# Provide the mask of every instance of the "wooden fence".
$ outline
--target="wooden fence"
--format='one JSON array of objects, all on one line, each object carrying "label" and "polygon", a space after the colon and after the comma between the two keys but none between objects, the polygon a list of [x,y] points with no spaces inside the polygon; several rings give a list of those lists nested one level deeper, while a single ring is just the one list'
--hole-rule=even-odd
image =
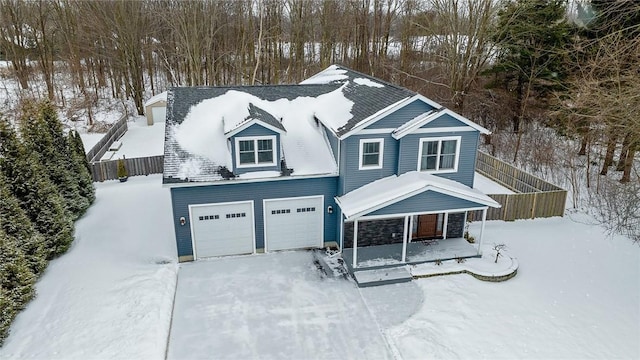
[{"label": "wooden fence", "polygon": [[[487,212],[487,220],[504,220],[509,221],[542,217],[563,216],[566,202],[567,191],[555,185],[523,171],[488,154],[479,151],[476,164],[476,171],[494,181],[517,193],[514,194],[489,194],[488,196],[500,203],[502,207],[497,209],[489,208]],[[481,212],[469,213],[471,220],[481,218]]]},{"label": "wooden fence", "polygon": [[113,143],[115,141],[119,139],[127,130],[127,119],[129,115],[125,114],[115,123],[113,125],[97,144],[95,144],[91,150],[86,154],[87,159],[89,162],[100,161],[101,158]]},{"label": "wooden fence", "polygon": [[[157,156],[125,159],[125,165],[129,176],[133,176],[154,174],[163,172],[163,165],[164,155],[159,155]],[[93,182],[99,182],[118,179],[117,172],[117,168],[118,160],[109,160],[111,161],[93,162],[91,164]]]}]

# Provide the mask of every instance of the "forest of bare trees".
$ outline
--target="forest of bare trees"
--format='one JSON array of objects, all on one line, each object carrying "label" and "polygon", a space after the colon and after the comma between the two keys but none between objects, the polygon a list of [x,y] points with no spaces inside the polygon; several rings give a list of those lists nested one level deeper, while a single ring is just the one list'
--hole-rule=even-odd
[{"label": "forest of bare trees", "polygon": [[587,187],[592,184],[591,166],[604,176],[612,170],[621,171],[616,180],[625,183],[640,183],[635,156],[640,148],[640,71],[640,4],[631,0],[213,0],[189,1],[161,0],[117,1],[36,0],[0,0],[0,59],[10,64],[0,69],[2,78],[16,81],[19,98],[46,97],[61,108],[82,107],[88,125],[93,122],[92,111],[103,98],[120,99],[141,115],[145,98],[174,86],[296,83],[331,64],[338,63],[414,90],[459,112],[494,132],[482,145],[492,153],[531,170],[561,165],[578,166],[554,144],[546,143],[541,134],[550,129],[576,147],[571,150],[586,167]]}]

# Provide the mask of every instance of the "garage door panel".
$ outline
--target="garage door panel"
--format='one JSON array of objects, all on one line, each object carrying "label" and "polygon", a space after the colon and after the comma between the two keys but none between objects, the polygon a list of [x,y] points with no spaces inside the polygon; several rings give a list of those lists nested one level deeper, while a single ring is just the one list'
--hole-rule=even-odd
[{"label": "garage door panel", "polygon": [[200,258],[205,257],[253,253],[253,212],[251,203],[223,203],[200,206],[192,208],[192,223],[196,256]]},{"label": "garage door panel", "polygon": [[274,200],[265,201],[265,230],[267,251],[274,250],[283,250],[316,247],[320,247],[323,242],[323,197],[313,197],[311,198],[298,198]]}]

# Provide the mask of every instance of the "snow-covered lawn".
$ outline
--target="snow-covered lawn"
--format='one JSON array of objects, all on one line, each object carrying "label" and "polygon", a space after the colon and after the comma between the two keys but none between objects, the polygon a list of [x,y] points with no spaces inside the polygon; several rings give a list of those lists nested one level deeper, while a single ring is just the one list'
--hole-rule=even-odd
[{"label": "snow-covered lawn", "polygon": [[134,120],[127,123],[128,130],[120,139],[122,146],[116,153],[113,158],[115,159],[124,157],[129,158],[146,157],[164,154],[164,140],[165,122],[157,122],[151,126],[147,125],[147,119],[143,116],[136,116]]},{"label": "snow-covered lawn", "polygon": [[[424,293],[424,302],[420,308],[408,321],[384,330],[404,359],[435,358],[489,359],[505,358],[552,359],[617,358],[640,359],[640,248],[624,238],[607,239],[599,226],[583,224],[589,220],[583,216],[576,216],[577,223],[569,217],[518,221],[510,223],[491,221],[486,224],[485,253],[494,253],[489,249],[494,243],[506,243],[511,256],[517,256],[520,266],[516,277],[503,283],[481,282],[468,275],[457,275],[414,280]],[[373,288],[363,291],[380,302],[385,290]],[[386,312],[374,311],[378,317],[385,318]],[[473,224],[471,230],[477,234],[479,224]],[[391,292],[388,302],[394,297]]]},{"label": "snow-covered lawn", "polygon": [[37,285],[37,298],[18,316],[11,329],[11,334],[0,351],[0,358],[23,359],[160,359],[164,357],[177,270],[169,191],[161,187],[161,175],[135,177],[123,184],[113,181],[97,184],[97,200],[84,217],[76,223],[76,240],[68,253],[53,261]]},{"label": "snow-covered lawn", "polygon": [[340,359],[382,359],[390,357],[382,335],[353,283],[343,279],[322,279],[314,264],[311,252],[299,251],[214,259],[181,265],[169,350],[169,359]]},{"label": "snow-covered lawn", "polygon": [[[506,243],[509,255],[518,257],[518,276],[503,283],[485,283],[465,274],[421,279],[409,283],[361,289],[342,279],[321,279],[308,252],[290,252],[223,258],[177,265],[169,191],[161,187],[161,176],[133,177],[123,184],[113,181],[97,184],[97,202],[77,224],[76,241],[69,252],[52,263],[37,285],[38,297],[19,315],[0,354],[1,359],[164,359],[177,272],[180,268],[176,304],[168,354],[171,359],[194,358],[397,358],[412,359],[435,358],[491,359],[498,358],[640,358],[640,248],[624,238],[606,238],[599,226],[585,224],[589,219],[581,215],[511,222],[491,221],[486,224],[484,252],[490,255],[492,243]],[[470,232],[478,237],[479,224],[473,224]]]}]

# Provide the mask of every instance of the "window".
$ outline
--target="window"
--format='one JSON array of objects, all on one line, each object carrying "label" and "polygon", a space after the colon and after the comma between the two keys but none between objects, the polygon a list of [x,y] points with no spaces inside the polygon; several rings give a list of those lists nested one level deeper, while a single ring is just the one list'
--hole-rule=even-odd
[{"label": "window", "polygon": [[236,138],[236,161],[237,167],[244,167],[271,166],[275,165],[275,150],[276,136],[257,136],[259,137],[245,138]]},{"label": "window", "polygon": [[420,139],[418,167],[418,171],[443,172],[453,172],[457,171],[459,150],[461,137],[428,138]]},{"label": "window", "polygon": [[383,161],[384,139],[360,139],[359,170],[368,169],[378,169],[382,168]]}]

